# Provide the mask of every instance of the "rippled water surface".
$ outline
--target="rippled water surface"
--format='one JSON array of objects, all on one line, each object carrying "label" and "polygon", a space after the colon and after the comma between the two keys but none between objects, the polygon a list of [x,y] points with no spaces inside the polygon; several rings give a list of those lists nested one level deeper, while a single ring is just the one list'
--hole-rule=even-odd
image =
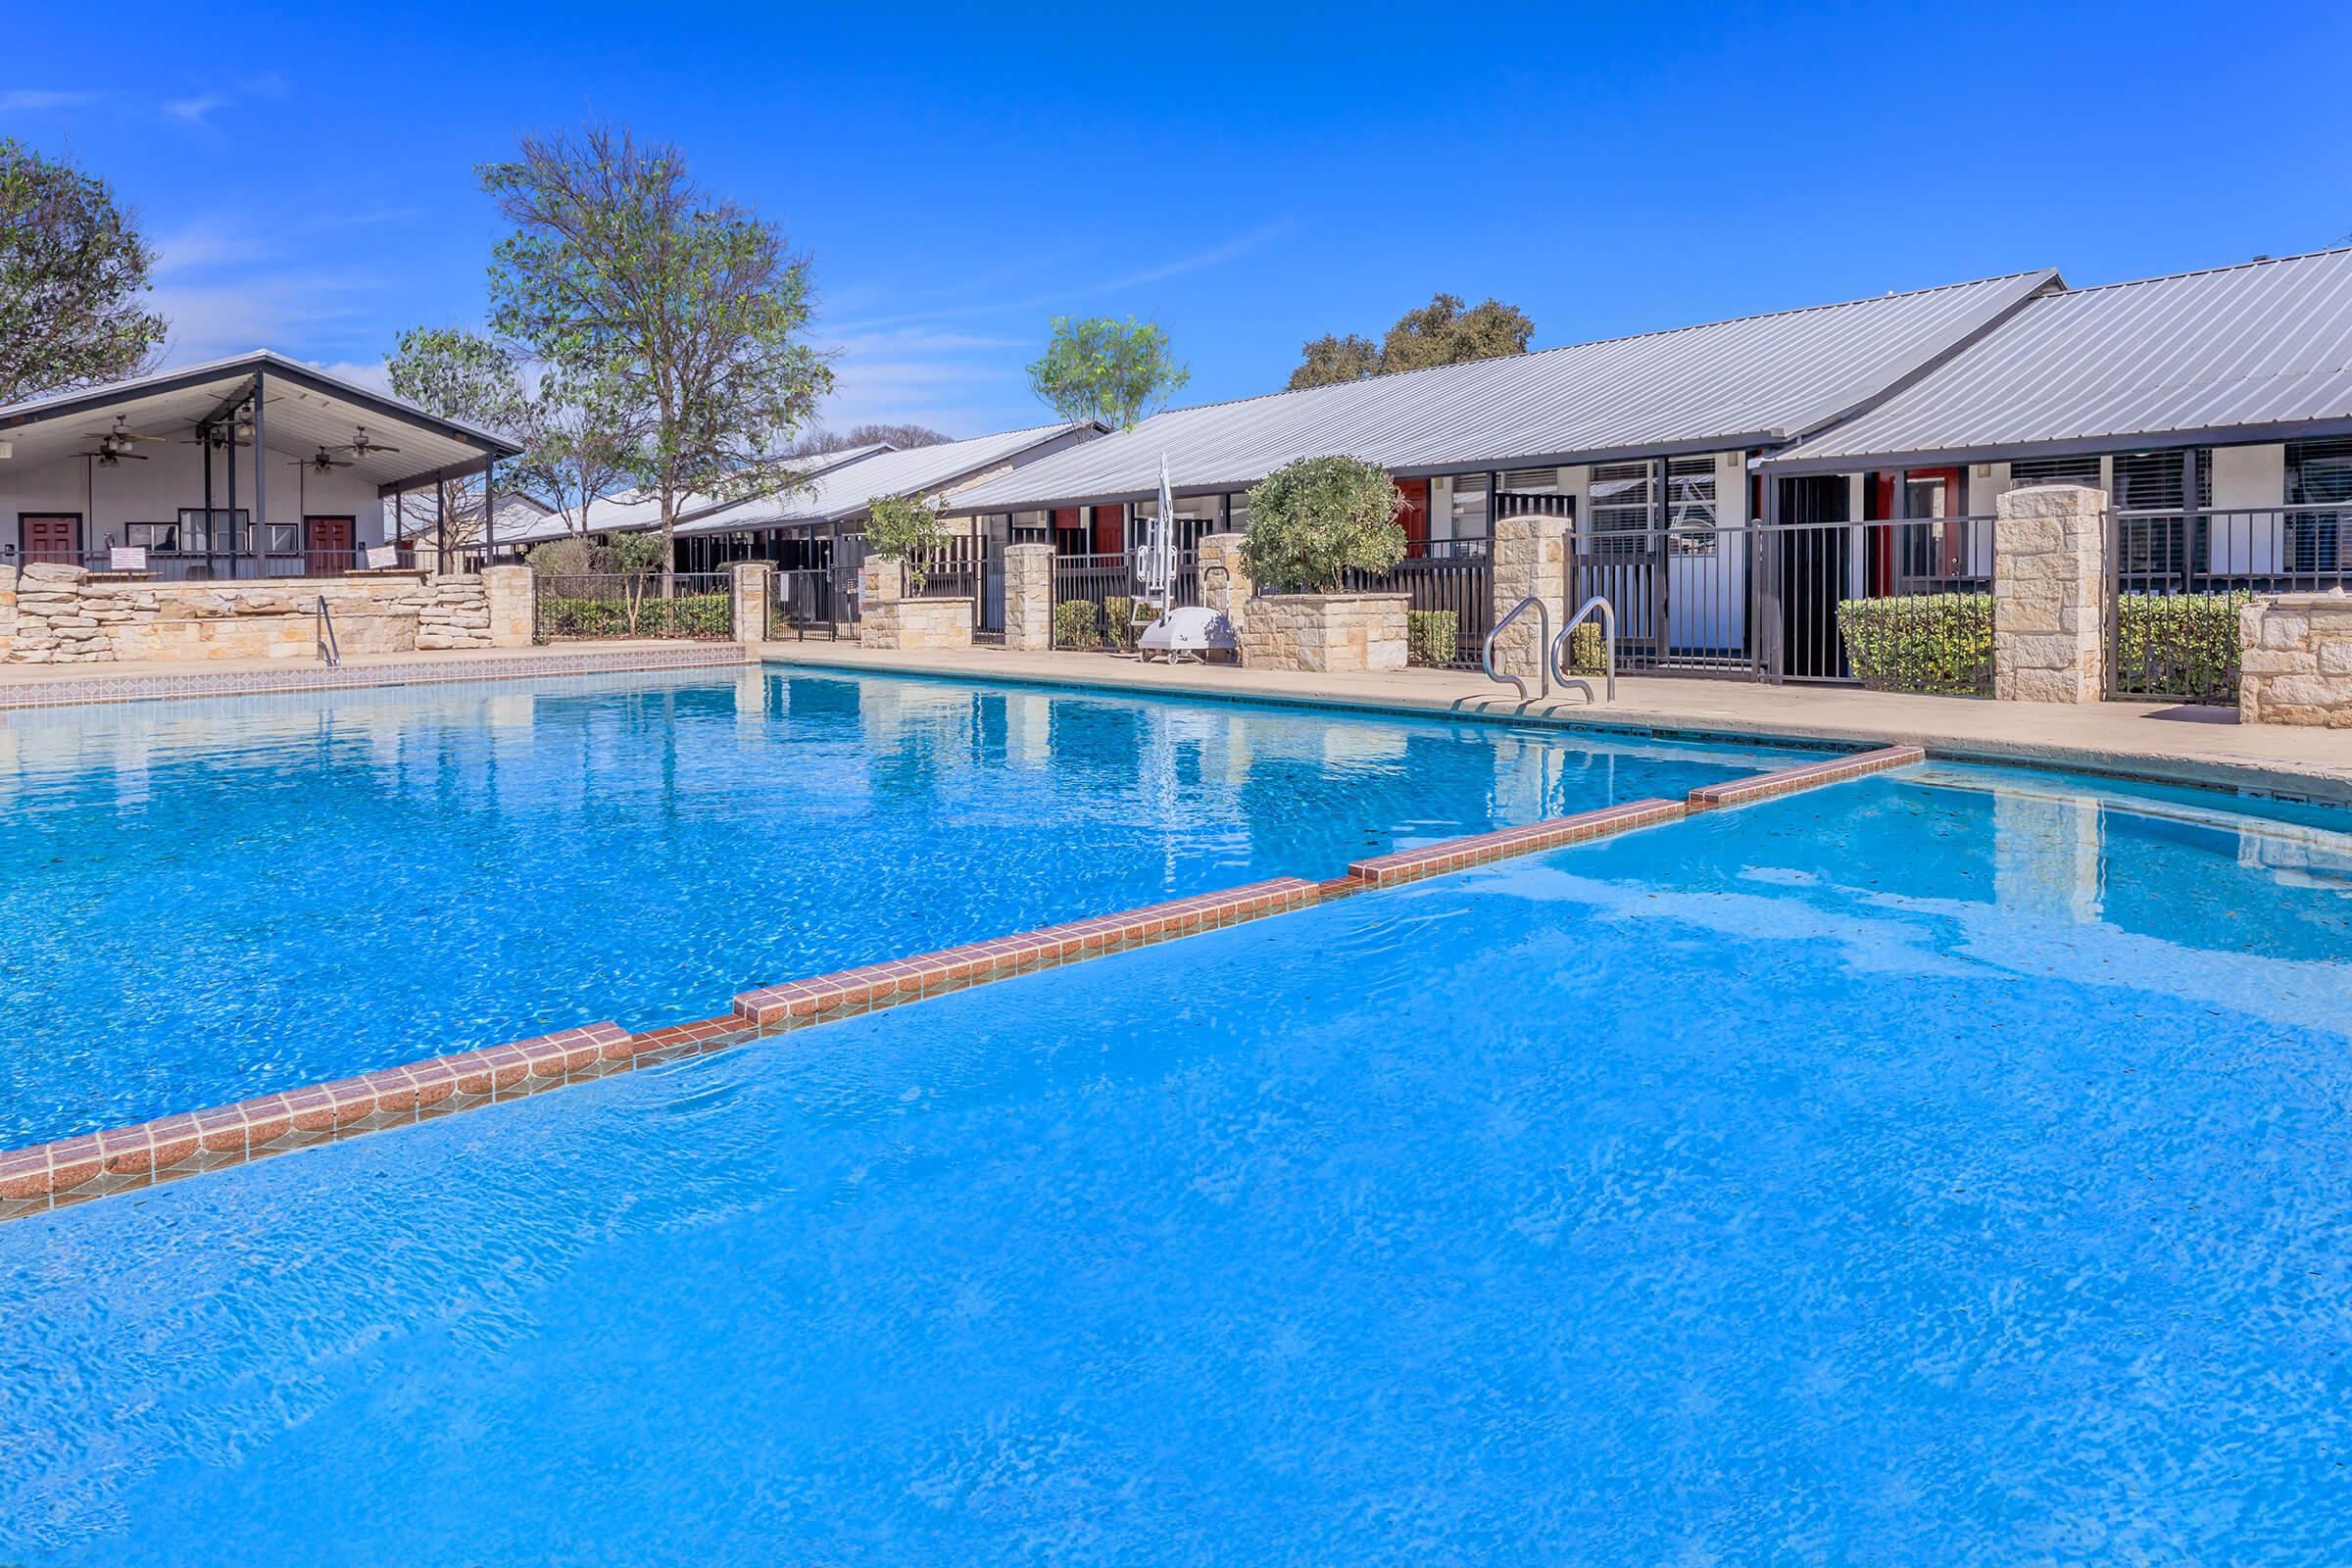
[{"label": "rippled water surface", "polygon": [[1779,764],[1785,753],[1484,725],[889,679],[791,675],[758,668],[0,714],[0,1148],[608,1018],[638,1027],[722,1013],[738,990],[1277,875],[1336,876],[1362,854],[1659,793]]},{"label": "rippled water surface", "polygon": [[45,1563],[908,1563],[2340,1564],[2352,1559],[2352,820],[2314,810],[2285,822],[2052,776],[1932,768],[1866,780],[1005,983],[710,1057],[0,1226],[0,1558]]}]

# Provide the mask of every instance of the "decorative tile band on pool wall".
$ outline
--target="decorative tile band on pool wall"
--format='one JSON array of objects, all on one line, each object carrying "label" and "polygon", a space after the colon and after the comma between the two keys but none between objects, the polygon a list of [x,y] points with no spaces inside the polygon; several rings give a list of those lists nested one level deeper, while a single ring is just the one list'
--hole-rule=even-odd
[{"label": "decorative tile band on pool wall", "polygon": [[0,1153],[0,1220],[416,1122],[1012,977],[1305,907],[1323,901],[1681,819],[1690,811],[1792,793],[1922,760],[1918,747],[1894,747],[1692,790],[1688,803],[1650,799],[1369,858],[1328,882],[1282,878],[745,992],[727,1015],[631,1034],[611,1021],[404,1065],[211,1108]]},{"label": "decorative tile band on pool wall", "polygon": [[567,675],[742,664],[745,657],[738,645],[713,643],[630,651],[452,658],[427,662],[326,667],[308,663],[284,669],[214,671],[141,675],[95,675],[0,683],[0,710],[66,707],[169,698],[194,698],[517,679],[545,675]]},{"label": "decorative tile band on pool wall", "polygon": [[1925,751],[1918,746],[1898,745],[1761,773],[1747,778],[1701,786],[1689,792],[1689,806],[1692,811],[1736,806],[1768,799],[1923,761]]}]

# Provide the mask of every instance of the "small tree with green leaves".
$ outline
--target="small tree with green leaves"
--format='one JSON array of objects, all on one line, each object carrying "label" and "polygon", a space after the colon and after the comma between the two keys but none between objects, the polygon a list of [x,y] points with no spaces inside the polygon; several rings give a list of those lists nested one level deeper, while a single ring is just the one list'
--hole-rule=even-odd
[{"label": "small tree with green leaves", "polygon": [[1128,428],[1165,405],[1168,396],[1189,382],[1190,369],[1171,356],[1167,332],[1159,324],[1128,318],[1053,317],[1052,337],[1046,354],[1027,368],[1034,393],[1066,420],[1097,419],[1118,428]]},{"label": "small tree with green leaves", "polygon": [[645,532],[614,534],[604,548],[612,570],[620,574],[627,607],[629,632],[633,635],[637,632],[646,586],[655,571],[661,569],[666,581],[672,553],[669,541],[665,536]]},{"label": "small tree with green leaves", "polygon": [[805,337],[812,301],[808,263],[790,252],[778,226],[695,183],[678,149],[598,123],[575,136],[524,136],[514,160],[481,168],[482,186],[515,230],[496,247],[490,280],[494,328],[543,362],[588,378],[617,405],[640,413],[644,438],[633,446],[636,474],[658,499],[664,551],[689,495],[743,497],[777,494],[805,482],[789,449],[834,379],[824,358]]},{"label": "small tree with green leaves", "polygon": [[143,370],[166,341],[167,324],[160,315],[142,307],[139,297],[149,289],[154,255],[137,231],[135,213],[118,204],[106,182],[10,138],[0,138],[0,405],[53,391],[122,379]]},{"label": "small tree with green leaves", "polygon": [[1249,524],[1241,552],[1253,579],[1275,592],[1319,593],[1336,591],[1347,570],[1387,571],[1404,556],[1407,539],[1396,520],[1405,504],[1390,475],[1378,466],[1346,455],[1298,459],[1272,473],[1249,493]]},{"label": "small tree with green leaves", "polygon": [[944,535],[938,511],[917,498],[899,496],[877,496],[869,499],[866,537],[869,552],[877,556],[901,558],[905,561],[908,593],[919,593],[925,580],[923,564],[942,544]]}]

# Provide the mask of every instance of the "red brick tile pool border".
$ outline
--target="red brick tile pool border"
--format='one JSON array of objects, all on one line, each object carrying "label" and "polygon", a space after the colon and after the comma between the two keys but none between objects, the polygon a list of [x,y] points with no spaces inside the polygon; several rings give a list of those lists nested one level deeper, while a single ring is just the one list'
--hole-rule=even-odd
[{"label": "red brick tile pool border", "polygon": [[1918,746],[1900,745],[1832,758],[1824,760],[1762,773],[1746,778],[1698,787],[1689,793],[1689,807],[1694,811],[1730,807],[1778,797],[1925,760],[1925,751]]},{"label": "red brick tile pool border", "polygon": [[1626,831],[1680,819],[1688,812],[1685,803],[1660,799],[1646,799],[1527,825],[1450,840],[1351,862],[1348,876],[1372,888],[1391,886],[1482,864],[1504,858],[1538,853]]},{"label": "red brick tile pool border", "polygon": [[1316,883],[1288,877],[745,993],[728,1015],[632,1033],[610,1021],[421,1061],[0,1153],[0,1220],[383,1130],[739,1044],[752,1039],[1310,906],[1320,897]]},{"label": "red brick tile pool border", "polygon": [[1687,802],[1649,799],[1361,859],[1331,881],[1281,878],[741,993],[728,1015],[632,1033],[610,1021],[440,1057],[0,1153],[0,1220],[374,1132],[1013,977],[1305,907],[1329,900],[1681,819],[1690,812],[1780,796],[1922,760],[1917,747],[1890,747],[1692,790]]}]

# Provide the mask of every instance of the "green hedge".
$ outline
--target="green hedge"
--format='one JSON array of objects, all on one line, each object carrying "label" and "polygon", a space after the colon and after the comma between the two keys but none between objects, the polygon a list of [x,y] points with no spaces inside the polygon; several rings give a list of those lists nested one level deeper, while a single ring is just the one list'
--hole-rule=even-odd
[{"label": "green hedge", "polygon": [[1091,600],[1069,600],[1054,606],[1053,618],[1054,646],[1062,649],[1094,649],[1100,645],[1097,607]]},{"label": "green hedge", "polygon": [[639,603],[635,631],[630,630],[627,605],[621,599],[550,597],[539,601],[537,612],[539,634],[547,639],[655,637],[724,639],[732,634],[730,595],[722,594],[694,595],[664,600],[652,588]]},{"label": "green hedge", "polygon": [[1571,673],[1580,675],[1605,673],[1607,662],[1607,641],[1602,625],[1589,620],[1579,624],[1571,631],[1569,641],[1569,668]]},{"label": "green hedge", "polygon": [[1869,689],[1953,695],[1989,694],[1993,684],[1992,598],[1986,594],[1944,594],[1843,601],[1838,608],[1838,622],[1854,674]]},{"label": "green hedge", "polygon": [[1452,665],[1458,659],[1457,612],[1452,611],[1407,611],[1406,615],[1408,662],[1414,664],[1443,667]]},{"label": "green hedge", "polygon": [[1137,621],[1137,604],[1129,597],[1105,597],[1102,603],[1103,619],[1107,622],[1109,639],[1112,647],[1123,652],[1133,650],[1140,631]]},{"label": "green hedge", "polygon": [[2236,704],[2239,679],[2238,613],[2254,598],[2249,592],[2202,595],[2122,594],[2117,599],[2116,683],[2118,691],[2227,705]]}]

